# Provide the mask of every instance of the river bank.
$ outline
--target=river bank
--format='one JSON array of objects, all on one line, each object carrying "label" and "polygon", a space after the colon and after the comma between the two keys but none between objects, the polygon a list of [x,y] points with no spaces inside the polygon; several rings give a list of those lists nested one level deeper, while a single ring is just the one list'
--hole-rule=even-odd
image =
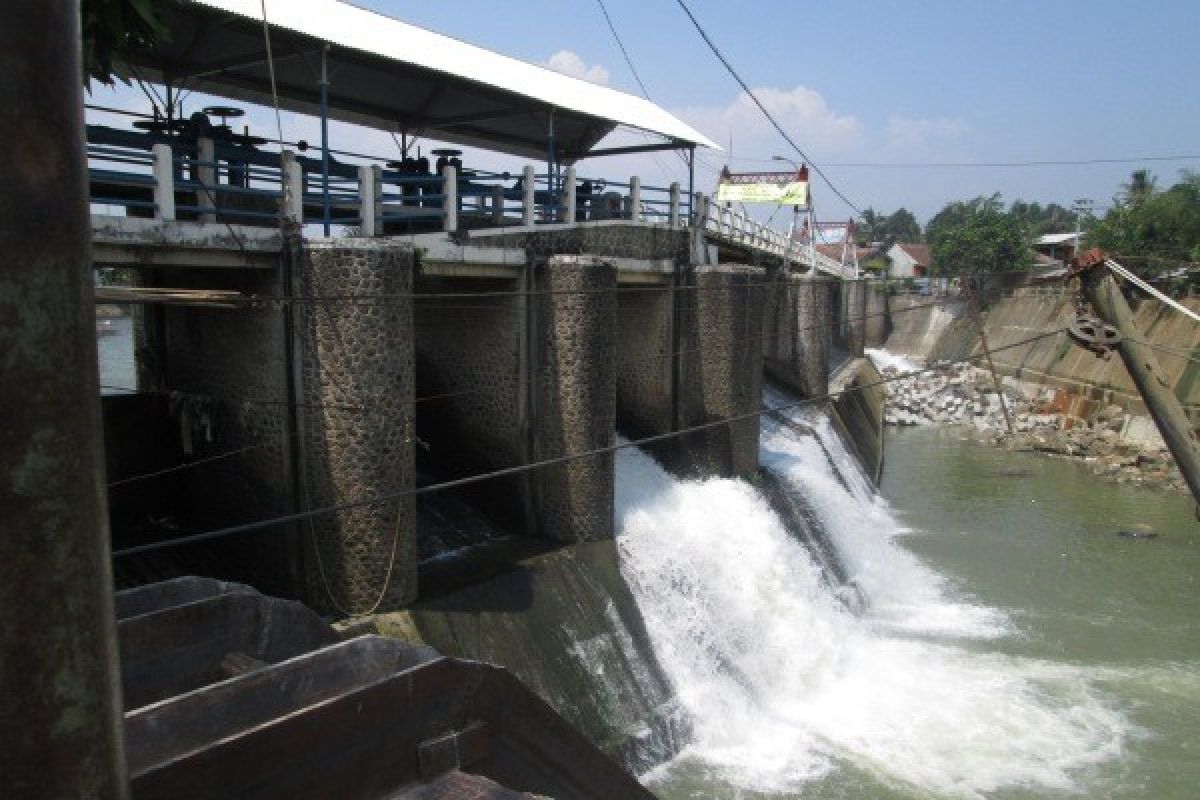
[{"label": "river bank", "polygon": [[[1149,416],[1132,414],[1118,405],[1101,406],[1088,414],[1074,400],[1074,396],[1060,389],[1005,377],[1001,378],[1002,395],[997,392],[990,371],[966,362],[936,362],[937,372],[918,372],[924,368],[914,361],[878,349],[870,355],[889,383],[885,425],[893,427],[953,426],[962,430],[974,441],[1010,451],[1031,452],[1085,463],[1096,476],[1119,483],[1129,483],[1169,491],[1187,492],[1186,485]],[[1006,408],[1012,419],[1013,432],[1009,434],[1005,417]]]}]

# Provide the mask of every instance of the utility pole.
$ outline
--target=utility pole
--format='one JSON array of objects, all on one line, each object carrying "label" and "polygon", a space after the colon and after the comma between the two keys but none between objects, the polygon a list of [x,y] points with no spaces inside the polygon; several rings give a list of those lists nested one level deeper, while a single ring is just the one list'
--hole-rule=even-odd
[{"label": "utility pole", "polygon": [[99,395],[84,133],[79,3],[74,0],[16,0],[5,5],[6,18],[0,28],[0,246],[0,404],[0,531],[5,555],[0,560],[0,743],[0,788],[10,798],[127,798]]},{"label": "utility pole", "polygon": [[1079,277],[1088,300],[1097,315],[1121,335],[1116,347],[1134,383],[1138,389],[1158,429],[1174,458],[1196,502],[1200,505],[1200,453],[1197,449],[1197,439],[1190,423],[1163,372],[1152,349],[1142,343],[1142,334],[1135,325],[1132,312],[1105,263],[1108,259],[1100,249],[1093,249],[1074,259],[1072,272]]},{"label": "utility pole", "polygon": [[1075,239],[1072,253],[1073,257],[1078,257],[1081,251],[1081,222],[1082,218],[1085,214],[1090,216],[1092,212],[1093,202],[1090,198],[1080,198],[1075,200],[1071,210],[1076,213],[1075,228]]}]

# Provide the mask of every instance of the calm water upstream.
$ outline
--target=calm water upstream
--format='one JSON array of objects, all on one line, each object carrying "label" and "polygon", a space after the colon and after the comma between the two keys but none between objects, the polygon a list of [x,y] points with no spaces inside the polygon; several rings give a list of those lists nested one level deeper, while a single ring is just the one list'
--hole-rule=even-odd
[{"label": "calm water upstream", "polygon": [[[1200,641],[1195,624],[1200,617],[1200,529],[1187,498],[1099,482],[1081,465],[978,447],[948,429],[890,430],[882,498],[872,498],[825,419],[808,417],[817,437],[764,423],[762,463],[808,497],[871,607],[856,615],[837,604],[808,557],[750,486],[732,481],[680,482],[637,453],[619,458],[617,487],[623,571],[642,609],[655,650],[693,721],[693,739],[679,757],[643,778],[662,798],[1013,798],[1073,797],[1186,799],[1200,797]],[[1160,538],[1133,541],[1116,535],[1121,526],[1139,522],[1153,525]]]}]

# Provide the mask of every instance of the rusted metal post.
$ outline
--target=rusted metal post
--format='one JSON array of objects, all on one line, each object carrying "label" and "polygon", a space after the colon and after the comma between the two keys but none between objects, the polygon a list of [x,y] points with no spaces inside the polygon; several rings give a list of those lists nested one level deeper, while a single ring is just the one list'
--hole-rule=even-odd
[{"label": "rusted metal post", "polygon": [[1104,263],[1104,254],[1098,250],[1091,250],[1079,257],[1074,263],[1082,283],[1084,291],[1095,312],[1103,321],[1117,329],[1121,336],[1117,349],[1134,383],[1138,389],[1158,429],[1174,458],[1196,502],[1200,505],[1200,453],[1197,449],[1196,435],[1152,349],[1141,343],[1144,336],[1134,323],[1133,314],[1115,281]]},{"label": "rusted metal post", "polygon": [[5,796],[27,798],[127,798],[123,748],[100,413],[90,256],[90,225],[83,122],[79,4],[70,0],[17,0],[6,5],[6,18],[0,31],[0,219],[0,404],[5,416],[0,429],[0,530],[5,555],[0,560],[0,688],[0,786]]},{"label": "rusted metal post", "polygon": [[992,359],[981,314],[971,287],[968,274],[964,271],[960,275],[962,289],[966,297],[968,308],[979,334],[981,344],[1001,407],[1005,421],[1007,431],[1010,435],[1015,433],[1013,422],[1004,394],[1002,385]]}]

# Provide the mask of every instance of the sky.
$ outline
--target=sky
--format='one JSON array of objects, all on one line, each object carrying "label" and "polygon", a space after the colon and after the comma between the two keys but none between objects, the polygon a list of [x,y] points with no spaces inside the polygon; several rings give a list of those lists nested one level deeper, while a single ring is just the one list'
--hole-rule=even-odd
[{"label": "sky", "polygon": [[[950,202],[999,192],[1004,199],[1070,204],[1088,197],[1103,209],[1134,169],[1147,168],[1167,187],[1184,168],[1200,169],[1200,55],[1196,47],[1200,8],[1198,0],[1159,0],[1138,4],[1108,0],[896,1],[688,0],[690,7],[727,58],[805,153],[856,207],[889,213],[904,206],[924,221]],[[782,140],[709,50],[674,0],[603,0],[652,99],[697,128],[729,152],[702,152],[696,189],[711,192],[717,169],[727,162],[734,171],[770,169],[773,154],[805,161]],[[641,93],[595,0],[359,0],[359,4],[435,31],[622,90]],[[648,183],[686,182],[686,170],[672,153],[584,162],[610,179],[638,173]],[[396,155],[387,134],[336,124],[332,146]],[[1129,158],[1125,163],[1022,167],[854,166],[858,165],[1052,161]],[[820,219],[843,219],[855,212],[814,174],[813,198]],[[93,102],[148,108],[139,90],[93,90]],[[313,121],[285,114],[285,137],[316,136]],[[480,154],[479,166],[520,167]],[[273,130],[274,118],[264,112],[250,119]],[[1196,158],[1155,161],[1133,159],[1184,155]]]}]

